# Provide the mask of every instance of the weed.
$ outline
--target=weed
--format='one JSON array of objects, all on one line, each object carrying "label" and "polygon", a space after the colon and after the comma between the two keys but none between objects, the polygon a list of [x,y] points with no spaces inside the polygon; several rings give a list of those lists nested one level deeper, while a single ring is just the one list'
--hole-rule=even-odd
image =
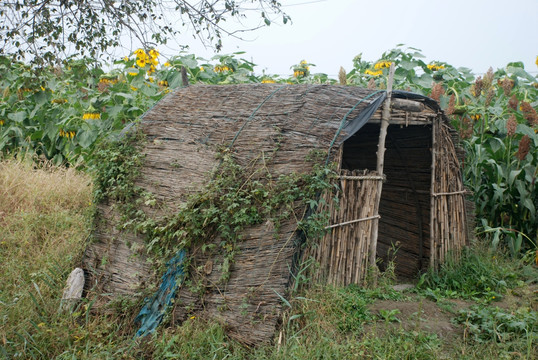
[{"label": "weed", "polygon": [[356,346],[356,354],[355,358],[360,359],[437,359],[441,354],[441,341],[436,335],[418,331],[407,332],[401,329],[390,330],[381,336],[376,332],[369,332]]},{"label": "weed", "polygon": [[398,309],[393,309],[389,310],[381,309],[379,311],[379,316],[385,323],[396,322],[401,322],[401,321],[396,315],[400,314],[402,312]]},{"label": "weed", "polygon": [[247,357],[248,350],[235,341],[231,339],[226,335],[224,327],[216,323],[196,319],[187,321],[181,326],[163,331],[162,334],[155,335],[147,346],[145,356],[158,359],[170,358],[193,359],[243,359]]},{"label": "weed", "polygon": [[532,310],[528,308],[521,308],[512,312],[508,312],[497,307],[484,307],[474,306],[467,310],[461,310],[455,321],[461,324],[464,324],[466,333],[473,337],[474,340],[480,342],[490,341],[501,342],[506,342],[522,336],[532,341],[536,340],[538,333],[538,312]]},{"label": "weed", "polygon": [[494,254],[480,248],[476,250],[465,249],[458,261],[449,259],[438,271],[431,269],[421,277],[417,285],[418,292],[435,300],[442,298],[453,298],[474,299],[489,302],[501,299],[507,288],[517,287],[518,274],[511,270],[513,266],[497,252]]}]

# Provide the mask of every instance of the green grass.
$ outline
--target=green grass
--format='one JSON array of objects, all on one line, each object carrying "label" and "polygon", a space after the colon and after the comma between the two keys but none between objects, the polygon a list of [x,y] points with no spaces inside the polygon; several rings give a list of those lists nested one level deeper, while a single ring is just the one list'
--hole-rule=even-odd
[{"label": "green grass", "polygon": [[453,298],[470,299],[487,303],[501,300],[508,290],[521,286],[526,282],[530,284],[536,283],[538,276],[538,271],[535,265],[511,258],[500,250],[492,251],[480,243],[476,243],[472,248],[464,249],[459,261],[449,260],[436,272],[431,269],[420,278],[417,288],[419,293],[436,300],[443,298]]}]

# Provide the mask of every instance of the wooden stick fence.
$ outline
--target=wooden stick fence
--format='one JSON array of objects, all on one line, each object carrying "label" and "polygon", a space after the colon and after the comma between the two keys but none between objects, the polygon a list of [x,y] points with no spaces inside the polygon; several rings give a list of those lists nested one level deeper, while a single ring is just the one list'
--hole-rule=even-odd
[{"label": "wooden stick fence", "polygon": [[326,205],[320,211],[329,211],[331,215],[331,224],[327,227],[329,231],[316,248],[312,249],[309,255],[314,257],[320,264],[320,269],[313,277],[318,280],[323,279],[329,283],[339,285],[360,284],[364,282],[368,268],[368,258],[373,222],[378,219],[379,215],[374,214],[374,202],[376,201],[377,183],[384,179],[375,172],[369,172],[365,170],[342,170],[339,179],[340,190],[337,196],[339,200],[337,204],[333,200],[335,194],[326,193],[322,196]]},{"label": "wooden stick fence", "polygon": [[465,204],[465,196],[467,192],[464,186],[454,144],[450,136],[448,128],[440,119],[434,121],[432,154],[433,160],[432,166],[431,225],[431,251],[430,264],[433,268],[446,261],[448,254],[458,257],[462,249],[467,243]]}]

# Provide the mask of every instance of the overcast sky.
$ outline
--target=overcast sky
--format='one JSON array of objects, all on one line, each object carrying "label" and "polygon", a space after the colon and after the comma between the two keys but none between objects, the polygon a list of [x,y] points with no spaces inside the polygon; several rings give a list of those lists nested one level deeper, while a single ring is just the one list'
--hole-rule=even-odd
[{"label": "overcast sky", "polygon": [[[353,57],[362,52],[364,60],[375,61],[386,51],[401,43],[407,46],[421,49],[427,61],[435,60],[444,61],[457,67],[463,66],[470,68],[476,73],[484,73],[491,66],[495,69],[503,67],[510,61],[523,61],[527,71],[536,75],[538,68],[535,63],[538,52],[538,0],[410,0],[404,1],[392,0],[374,1],[352,0],[281,0],[283,8],[292,18],[292,24],[284,25],[280,22],[246,35],[247,41],[224,39],[223,54],[245,50],[243,57],[257,64],[256,73],[264,70],[271,74],[290,75],[290,66],[304,59],[317,65],[311,71],[325,73],[336,77],[340,66],[350,70]],[[187,36],[180,41],[190,44],[190,52],[209,59],[214,53]],[[165,54],[172,50],[162,49]]]}]

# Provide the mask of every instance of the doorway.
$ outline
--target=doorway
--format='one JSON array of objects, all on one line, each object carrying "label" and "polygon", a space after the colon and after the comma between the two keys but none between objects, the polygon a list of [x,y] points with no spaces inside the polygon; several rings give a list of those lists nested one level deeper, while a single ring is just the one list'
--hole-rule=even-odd
[{"label": "doorway", "polygon": [[[377,250],[378,266],[382,271],[387,269],[389,262],[394,261],[396,275],[401,278],[412,278],[428,267],[430,252],[430,210],[432,125],[415,125],[411,126],[389,125],[387,134],[384,166],[385,182],[383,186],[379,210],[380,217]],[[344,143],[341,168],[349,171],[361,169],[375,170],[377,161],[376,155],[380,129],[379,124],[367,124]]]}]

